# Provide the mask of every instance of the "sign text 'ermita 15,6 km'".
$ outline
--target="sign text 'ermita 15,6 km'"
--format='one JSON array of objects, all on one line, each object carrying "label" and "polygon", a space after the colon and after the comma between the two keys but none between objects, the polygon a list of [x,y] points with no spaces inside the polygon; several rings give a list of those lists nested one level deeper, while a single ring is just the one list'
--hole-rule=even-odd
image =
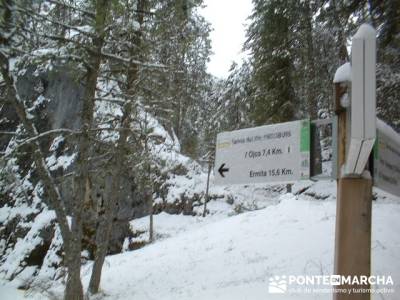
[{"label": "sign text 'ermita 15,6 km'", "polygon": [[307,120],[297,121],[277,124],[219,133],[217,136],[216,149],[215,172],[216,184],[242,184],[276,182],[291,182],[309,178],[310,150],[310,122]]},{"label": "sign text 'ermita 15,6 km'", "polygon": [[381,120],[377,120],[377,137],[374,149],[374,172],[373,177],[375,186],[387,192],[391,193],[400,197],[400,135]]}]

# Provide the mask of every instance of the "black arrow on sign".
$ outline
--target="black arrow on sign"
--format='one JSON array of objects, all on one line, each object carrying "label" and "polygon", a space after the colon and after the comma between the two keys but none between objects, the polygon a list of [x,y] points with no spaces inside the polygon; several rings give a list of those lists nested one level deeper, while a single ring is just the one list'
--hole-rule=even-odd
[{"label": "black arrow on sign", "polygon": [[225,172],[229,172],[229,168],[224,168],[225,164],[224,162],[219,168],[218,170],[219,174],[223,177],[225,177],[224,174]]}]

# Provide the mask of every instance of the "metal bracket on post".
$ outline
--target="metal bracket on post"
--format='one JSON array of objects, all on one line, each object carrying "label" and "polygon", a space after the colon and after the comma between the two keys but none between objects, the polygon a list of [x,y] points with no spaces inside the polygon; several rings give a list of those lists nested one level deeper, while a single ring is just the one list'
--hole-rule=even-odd
[{"label": "metal bracket on post", "polygon": [[[314,181],[331,179],[332,180],[336,180],[338,175],[337,172],[337,136],[338,128],[337,124],[338,120],[337,116],[333,116],[332,118],[325,119],[311,120],[311,146],[310,169],[310,180]],[[316,149],[315,137],[318,132],[318,127],[322,126],[331,126],[332,137],[332,149],[331,170],[331,174],[324,174],[322,171],[320,174],[316,174],[315,171],[318,168],[315,166],[316,162],[314,158],[315,156],[315,151],[319,151]]]}]

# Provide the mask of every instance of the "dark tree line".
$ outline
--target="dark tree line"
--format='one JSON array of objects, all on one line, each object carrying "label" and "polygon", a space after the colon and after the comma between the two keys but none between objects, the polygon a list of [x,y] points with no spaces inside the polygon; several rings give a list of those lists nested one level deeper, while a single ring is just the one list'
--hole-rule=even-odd
[{"label": "dark tree line", "polygon": [[[242,127],[267,124],[305,118],[315,119],[329,117],[332,113],[332,82],[335,71],[340,65],[349,60],[348,46],[351,38],[362,23],[369,23],[377,29],[377,94],[378,116],[394,127],[399,131],[400,101],[399,89],[400,19],[400,2],[395,0],[379,1],[350,1],[328,0],[306,1],[253,0],[254,9],[248,20],[247,40],[243,48],[249,52],[248,60],[240,67],[234,66],[228,78],[221,83],[217,82],[210,96],[210,106],[215,116],[211,127],[218,130],[230,130]],[[235,112],[240,105],[239,113]]]}]

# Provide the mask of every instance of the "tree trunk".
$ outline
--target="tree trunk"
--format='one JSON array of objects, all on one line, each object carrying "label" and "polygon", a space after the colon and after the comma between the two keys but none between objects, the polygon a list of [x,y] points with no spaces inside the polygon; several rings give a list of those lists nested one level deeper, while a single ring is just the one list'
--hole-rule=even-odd
[{"label": "tree trunk", "polygon": [[151,200],[150,216],[149,217],[149,239],[150,243],[153,242],[154,238],[153,236],[154,232],[153,225],[154,224],[153,221],[153,206],[152,208],[153,204]]},{"label": "tree trunk", "polygon": [[209,200],[209,187],[210,175],[212,168],[212,164],[210,160],[208,163],[208,172],[207,177],[206,190],[204,204],[203,213],[203,217],[205,217],[207,212],[207,203]]},{"label": "tree trunk", "polygon": [[148,175],[146,179],[147,183],[146,182],[145,201],[148,203],[149,207],[149,241],[150,243],[153,242],[153,207],[152,190],[150,180],[150,176]]},{"label": "tree trunk", "polygon": [[[308,77],[308,82],[306,96],[307,94],[308,113],[310,120],[316,120],[319,118],[318,113],[318,109],[319,105],[317,96],[318,94],[316,81],[318,80],[316,72],[316,65],[314,51],[313,31],[312,24],[312,17],[313,17],[310,5],[310,3],[305,3],[304,5],[305,30],[307,46],[307,63],[309,72],[306,76]],[[317,175],[322,173],[322,157],[320,139],[320,130],[316,125],[314,131],[315,135],[313,139],[311,139],[315,141],[313,149],[314,149],[312,157],[314,161],[313,175]]]},{"label": "tree trunk", "polygon": [[[102,269],[107,253],[113,222],[119,199],[121,197],[120,186],[120,179],[123,175],[123,169],[125,161],[128,136],[128,130],[121,130],[116,148],[116,152],[113,159],[114,163],[114,169],[111,174],[112,182],[111,193],[111,197],[106,203],[104,217],[99,222],[96,234],[96,250],[95,259],[89,284],[89,293],[94,294],[98,293],[100,286]],[[132,120],[131,116],[134,108],[133,98],[135,93],[135,89],[139,76],[139,66],[131,63],[128,67],[127,82],[126,91],[130,98],[124,105],[124,110],[121,122],[122,128],[129,128]],[[137,49],[140,49],[141,37],[141,30],[135,33],[134,41],[134,45],[130,51],[131,58],[135,56]],[[144,20],[145,0],[140,0],[137,7],[139,24],[142,25]]]},{"label": "tree trunk", "polygon": [[[90,196],[90,187],[87,183],[89,180],[89,162],[91,138],[90,130],[92,126],[95,103],[95,96],[98,77],[102,58],[101,53],[104,44],[106,20],[108,14],[109,0],[96,0],[95,30],[96,36],[93,40],[94,48],[93,54],[89,56],[90,66],[86,77],[85,96],[82,112],[82,122],[83,126],[81,135],[78,143],[79,149],[77,160],[77,169],[78,173],[74,179],[74,183],[77,188],[75,192],[73,214],[72,218],[74,236],[76,236],[75,244],[71,246],[72,253],[70,260],[69,271],[77,274],[71,274],[71,280],[68,281],[67,292],[73,293],[74,290],[81,290],[82,288],[80,281],[80,259],[82,232],[82,218],[84,199]],[[66,295],[66,300],[69,299]]]},{"label": "tree trunk", "polygon": [[[0,54],[0,68],[1,74],[6,85],[8,98],[14,107],[19,118],[28,136],[32,140],[30,144],[33,148],[33,159],[35,163],[35,167],[39,178],[44,187],[47,196],[46,201],[50,208],[54,209],[58,225],[60,229],[67,258],[69,257],[71,244],[74,244],[72,240],[73,235],[68,224],[66,208],[60,192],[56,183],[46,164],[45,157],[40,146],[38,138],[39,134],[33,121],[28,115],[23,99],[20,99],[14,79],[10,74],[9,65],[9,58],[6,54],[10,46],[10,40],[0,36],[0,47],[4,49]],[[2,17],[4,26],[3,28],[5,33],[14,27],[12,21],[14,12],[10,9],[14,6],[14,1],[8,0],[4,2],[4,8]],[[78,295],[81,291],[77,289]]]},{"label": "tree trunk", "polygon": [[[105,208],[105,213],[101,220],[99,220],[99,225],[97,229],[96,236],[96,254],[94,263],[89,284],[89,293],[94,294],[98,293],[100,285],[102,268],[104,263],[107,252],[109,236],[111,232],[112,226],[112,207],[110,207],[111,203],[109,200]],[[119,185],[119,179],[117,183]]]},{"label": "tree trunk", "polygon": [[73,233],[73,238],[66,253],[66,261],[68,273],[66,287],[64,295],[64,300],[83,300],[83,289],[80,276],[81,264],[81,249],[82,231],[81,220],[75,220],[72,220],[72,224],[71,229]]},{"label": "tree trunk", "polygon": [[[349,56],[347,51],[346,42],[346,35],[343,29],[344,26],[342,25],[340,20],[341,18],[339,14],[340,8],[338,8],[337,0],[332,0],[332,6],[334,9],[334,19],[335,27],[337,30],[337,44],[336,46],[338,50],[337,52],[338,52],[339,65],[343,64],[349,60]],[[350,16],[347,16],[347,15],[342,18],[346,20]]]},{"label": "tree trunk", "polygon": [[145,168],[146,169],[145,190],[145,196],[144,194],[145,202],[148,204],[149,208],[149,243],[153,242],[153,196],[152,198],[153,192],[153,186],[151,180],[151,163],[150,158],[151,160],[150,153],[148,147],[148,138],[147,134],[148,130],[147,126],[148,124],[147,119],[147,115],[146,113],[145,126],[145,143],[144,147],[145,147],[146,164],[147,164]]}]

